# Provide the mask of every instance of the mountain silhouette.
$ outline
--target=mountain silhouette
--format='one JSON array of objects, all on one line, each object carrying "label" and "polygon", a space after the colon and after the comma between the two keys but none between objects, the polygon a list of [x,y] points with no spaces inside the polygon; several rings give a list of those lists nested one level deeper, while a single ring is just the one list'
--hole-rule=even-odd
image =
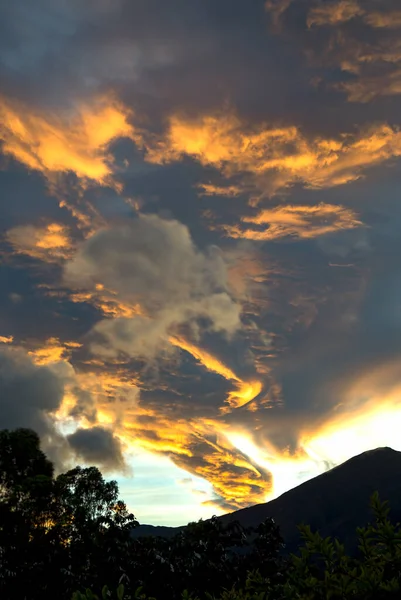
[{"label": "mountain silhouette", "polygon": [[[242,509],[219,517],[225,523],[236,520],[246,527],[256,527],[268,517],[272,517],[279,526],[286,545],[286,551],[293,552],[297,549],[300,539],[300,535],[297,527],[301,522],[310,525],[313,531],[318,530],[324,537],[329,536],[336,537],[345,545],[347,550],[352,552],[356,547],[356,528],[365,525],[374,518],[370,506],[370,496],[378,490],[381,501],[388,500],[390,508],[390,517],[393,522],[401,521],[401,453],[388,447],[383,447],[368,451],[354,457],[324,473],[286,492],[274,500]],[[135,537],[150,535],[170,537],[179,532],[184,527],[155,527],[148,525],[142,525],[133,531]]]}]

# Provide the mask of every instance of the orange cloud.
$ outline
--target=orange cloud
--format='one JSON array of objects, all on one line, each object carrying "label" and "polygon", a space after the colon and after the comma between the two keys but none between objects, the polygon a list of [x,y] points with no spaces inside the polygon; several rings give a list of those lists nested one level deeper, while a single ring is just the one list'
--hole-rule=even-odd
[{"label": "orange cloud", "polygon": [[[243,508],[258,503],[265,502],[271,490],[271,484],[270,477],[256,468],[252,463],[248,461],[234,449],[230,451],[219,449],[220,450],[205,454],[203,463],[194,469],[195,474],[204,478],[212,484],[215,491],[224,501],[226,507],[232,510]],[[184,461],[177,461],[177,465],[188,469],[185,459]]]},{"label": "orange cloud", "polygon": [[201,183],[197,185],[197,189],[201,190],[200,195],[205,196],[212,196],[216,195],[225,196],[235,196],[239,195],[242,191],[240,187],[236,185],[220,186],[209,183],[210,184],[203,184]]},{"label": "orange cloud", "polygon": [[364,19],[366,23],[375,28],[386,28],[393,29],[401,27],[401,10],[396,10],[385,13],[386,12],[371,12],[366,15]]},{"label": "orange cloud", "polygon": [[357,0],[339,0],[338,2],[334,2],[315,7],[309,12],[307,23],[308,27],[315,25],[319,26],[326,25],[334,25],[348,21],[356,17],[364,14],[365,12],[360,6]]},{"label": "orange cloud", "polygon": [[181,338],[170,336],[169,339],[170,343],[184,350],[193,356],[198,361],[210,371],[217,373],[226,379],[239,382],[241,381],[233,371],[223,364],[223,363],[206,351]]},{"label": "orange cloud", "polygon": [[[122,443],[126,451],[144,449],[155,454],[166,455],[178,466],[209,481],[225,507],[234,509],[265,500],[271,486],[269,474],[251,461],[231,444],[224,434],[229,426],[223,421],[199,417],[195,419],[177,416],[175,407],[166,405],[159,407],[141,403],[140,396],[140,381],[130,368],[99,362],[99,364],[83,363],[79,369],[73,367],[70,361],[73,350],[80,347],[80,343],[73,341],[62,342],[56,338],[50,338],[43,344],[29,350],[30,355],[36,364],[47,365],[63,379],[64,397],[61,406],[52,416],[61,431],[69,430],[71,425],[89,428],[99,424],[106,427],[111,427]],[[220,367],[211,359],[211,367],[224,372],[226,376],[235,375],[230,371]],[[193,352],[206,361],[201,352],[193,348]]]},{"label": "orange cloud", "polygon": [[401,134],[397,128],[386,125],[376,125],[354,134],[344,134],[335,139],[314,138],[308,140],[297,127],[275,128],[262,123],[258,127],[250,129],[232,113],[208,115],[192,120],[176,115],[171,117],[164,139],[149,143],[147,149],[147,160],[157,163],[176,161],[187,155],[197,160],[203,165],[210,165],[218,169],[228,178],[241,175],[245,189],[249,190],[250,184],[257,189],[262,197],[299,182],[310,188],[322,188],[340,185],[359,179],[366,169],[401,155]]},{"label": "orange cloud", "polygon": [[117,293],[111,290],[108,290],[103,287],[98,285],[95,290],[83,292],[71,292],[69,295],[69,299],[75,303],[86,303],[91,304],[102,313],[105,317],[128,318],[138,315],[144,315],[144,311],[139,304],[129,303],[121,301],[118,297]]},{"label": "orange cloud", "polygon": [[102,184],[109,182],[112,174],[112,158],[108,150],[110,143],[119,137],[135,137],[134,131],[128,120],[130,113],[123,105],[112,98],[105,96],[92,102],[78,105],[73,113],[67,112],[58,114],[34,109],[22,103],[0,97],[0,137],[3,151],[22,163],[28,168],[41,171],[47,176],[59,173],[73,172],[81,180],[93,180]]},{"label": "orange cloud", "polygon": [[326,470],[328,461],[326,456],[320,456],[312,450],[301,445],[295,452],[291,453],[288,451],[280,451],[270,443],[257,444],[250,433],[245,430],[239,430],[237,431],[229,431],[225,434],[230,443],[257,466],[271,473],[271,485],[266,500],[271,500],[311,478],[320,474]]},{"label": "orange cloud", "polygon": [[325,204],[321,204],[314,206],[296,206],[288,205],[280,206],[270,209],[264,209],[255,216],[242,217],[241,223],[230,226],[223,226],[224,231],[229,237],[263,241],[278,239],[288,236],[310,239],[335,231],[354,228],[362,225],[353,211],[341,206]]},{"label": "orange cloud", "polygon": [[356,0],[339,0],[334,2],[312,8],[309,12],[307,20],[308,27],[314,26],[337,25],[348,21],[356,17],[362,18],[365,23],[371,27],[376,28],[385,28],[394,29],[401,26],[401,10],[379,11],[375,10],[371,11]]},{"label": "orange cloud", "polygon": [[267,472],[259,469],[231,444],[222,433],[227,427],[224,423],[205,419],[180,419],[139,405],[133,409],[124,412],[124,432],[122,436],[127,442],[156,453],[167,454],[176,465],[195,475],[202,477],[211,483],[215,491],[223,500],[225,506],[233,509],[245,507],[253,503],[264,501],[271,488],[270,478]]},{"label": "orange cloud", "polygon": [[[387,75],[379,76],[364,76],[354,81],[343,83],[338,86],[338,88],[346,92],[350,102],[360,102],[365,103],[370,101],[379,96],[389,96],[401,94],[401,69],[397,69]],[[401,51],[400,53],[400,61],[401,59]]]},{"label": "orange cloud", "polygon": [[342,391],[341,400],[333,409],[330,414],[324,415],[319,422],[311,424],[310,428],[305,428],[299,433],[300,444],[317,455],[330,458],[333,462],[337,464],[367,450],[378,447],[389,446],[396,450],[401,450],[399,432],[401,424],[401,387],[399,381],[400,362],[398,358],[389,363],[365,370],[348,383]]},{"label": "orange cloud", "polygon": [[204,350],[181,338],[171,336],[169,339],[170,343],[184,350],[189,353],[207,369],[220,375],[229,381],[235,382],[235,390],[231,391],[225,401],[227,405],[220,408],[220,412],[224,414],[231,411],[232,409],[239,408],[249,403],[257,397],[262,392],[262,383],[259,381],[243,381],[230,369],[214,356]]},{"label": "orange cloud", "polygon": [[125,318],[129,318],[137,315],[146,316],[145,312],[139,304],[131,302],[123,302],[116,291],[106,288],[103,284],[96,283],[91,290],[74,289],[70,290],[61,290],[57,287],[53,287],[43,283],[41,287],[46,289],[46,293],[49,297],[66,298],[72,302],[77,304],[82,303],[92,304],[98,311],[106,317]]},{"label": "orange cloud", "polygon": [[261,393],[262,389],[262,382],[256,380],[251,382],[241,381],[241,382],[237,389],[229,393],[227,400],[228,407],[223,407],[221,410],[222,413],[230,412],[231,409],[239,408],[249,404]]},{"label": "orange cloud", "polygon": [[14,337],[12,336],[0,336],[0,343],[9,344],[13,343],[14,339]]},{"label": "orange cloud", "polygon": [[45,365],[58,362],[69,359],[73,350],[81,347],[81,344],[73,341],[64,343],[64,344],[57,338],[53,337],[46,340],[45,344],[29,351],[28,353],[36,364]]},{"label": "orange cloud", "polygon": [[38,226],[30,225],[18,226],[7,231],[5,236],[7,240],[12,246],[16,254],[22,254],[47,262],[58,262],[71,257],[74,246],[68,230],[66,226],[56,223],[52,223],[45,226]]},{"label": "orange cloud", "polygon": [[[308,28],[324,26],[333,27],[333,35],[328,35],[326,40],[322,39],[323,47],[311,48],[311,53],[318,61],[322,60],[330,67],[336,65],[353,76],[338,84],[329,86],[335,89],[346,92],[349,101],[366,103],[380,96],[397,95],[401,93],[401,70],[399,66],[401,59],[400,39],[397,31],[401,26],[401,10],[387,8],[385,1],[378,3],[373,1],[339,0],[335,2],[322,3],[310,10],[307,19]],[[355,18],[359,21],[354,27],[342,25]]]},{"label": "orange cloud", "polygon": [[281,20],[282,17],[294,0],[265,0],[265,10],[271,14],[272,22],[273,25],[276,30],[280,30]]}]

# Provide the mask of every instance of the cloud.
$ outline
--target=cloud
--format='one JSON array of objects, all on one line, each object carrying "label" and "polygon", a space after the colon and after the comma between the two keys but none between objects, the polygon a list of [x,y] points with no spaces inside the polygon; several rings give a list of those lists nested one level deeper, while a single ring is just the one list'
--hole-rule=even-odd
[{"label": "cloud", "polygon": [[125,416],[126,422],[125,436],[144,449],[167,455],[178,466],[190,473],[204,478],[212,484],[216,495],[213,501],[227,509],[234,509],[265,500],[271,489],[271,479],[268,472],[257,467],[232,445],[224,434],[227,426],[223,421],[201,418],[194,419],[184,418],[173,406],[164,411],[161,406],[157,412],[146,406],[140,406]]},{"label": "cloud", "polygon": [[1,391],[0,414],[0,427],[11,429],[23,427],[33,429],[40,435],[45,451],[58,463],[59,451],[64,442],[55,429],[51,415],[60,408],[64,394],[64,384],[63,379],[57,376],[52,370],[45,366],[36,365],[32,360],[23,350],[8,347],[0,349],[0,387]]},{"label": "cloud", "polygon": [[[343,83],[338,87],[347,92],[349,101],[354,102],[368,102],[380,96],[389,96],[401,94],[401,69],[395,69],[387,75],[382,75],[366,76],[355,81]],[[347,66],[347,68],[352,68],[352,66]]]},{"label": "cloud", "polygon": [[395,2],[386,0],[381,3],[385,10],[379,11],[372,9],[376,5],[372,2],[364,2],[362,3],[358,0],[339,0],[313,6],[309,12],[307,22],[308,27],[315,26],[335,25],[349,21],[359,16],[369,26],[375,28],[387,28],[391,29],[401,27],[401,10],[392,10],[391,7]]},{"label": "cloud", "polygon": [[[198,320],[202,319],[208,323],[206,328],[232,336],[240,325],[240,308],[231,296],[228,288],[226,267],[223,259],[217,248],[208,248],[204,251],[197,249],[192,240],[188,228],[175,220],[167,220],[154,215],[141,215],[129,223],[100,231],[85,241],[74,257],[65,267],[65,281],[68,285],[92,288],[99,284],[115,292],[120,300],[140,307],[141,314],[132,317],[101,321],[95,325],[94,332],[100,334],[106,353],[124,352],[132,356],[151,358],[168,344],[169,332],[180,325],[190,324],[196,334]],[[101,348],[98,344],[93,347],[98,353]]]},{"label": "cloud", "polygon": [[393,10],[395,11],[383,12],[375,12],[367,13],[364,20],[372,27],[377,28],[387,28],[391,29],[396,28],[401,28],[401,10]]},{"label": "cloud", "polygon": [[304,206],[284,205],[269,209],[264,209],[254,216],[241,217],[241,224],[229,226],[222,226],[223,231],[230,237],[261,241],[278,239],[288,237],[307,239],[311,239],[338,231],[353,229],[362,225],[353,211],[342,206],[322,204],[312,206]]},{"label": "cloud", "polygon": [[233,409],[242,407],[250,403],[259,395],[262,390],[262,382],[256,380],[244,381],[237,376],[232,370],[211,354],[203,349],[182,338],[170,336],[169,340],[172,345],[176,346],[192,355],[200,364],[210,371],[218,374],[227,380],[235,383],[235,387],[228,395],[225,401],[228,406],[222,406],[219,411],[225,414],[229,412]]},{"label": "cloud", "polygon": [[[339,0],[324,2],[312,0],[304,3],[302,12],[305,16],[305,29],[296,32],[291,25],[291,12],[296,5],[285,7],[287,20],[287,33],[291,32],[302,46],[305,53],[308,57],[310,66],[319,68],[318,80],[329,89],[345,92],[350,102],[367,103],[384,96],[395,96],[401,93],[400,63],[401,55],[399,32],[401,25],[401,12],[397,1],[387,0],[378,3],[374,0]],[[297,14],[298,24],[302,23],[302,15]],[[325,31],[324,35],[319,31],[322,27]],[[337,82],[333,82],[333,74]]]},{"label": "cloud", "polygon": [[5,235],[6,239],[13,249],[16,254],[22,254],[45,262],[54,263],[61,262],[72,255],[73,243],[67,227],[58,223],[51,223],[45,226],[23,225],[15,227],[7,231]]},{"label": "cloud", "polygon": [[202,196],[226,196],[231,197],[239,195],[241,192],[240,186],[236,185],[221,186],[210,183],[201,183],[196,186],[200,190],[199,194]]},{"label": "cloud", "polygon": [[294,0],[265,0],[265,7],[266,11],[270,13],[272,19],[272,23],[276,31],[279,31],[281,26],[281,21],[283,16],[287,10]]},{"label": "cloud", "polygon": [[[272,493],[298,483],[298,472],[317,473],[306,450],[337,460],[344,446],[362,451],[374,439],[374,421],[355,445],[342,422],[365,410],[378,418],[383,390],[393,410],[384,430],[397,421],[397,388],[388,393],[374,379],[355,387],[358,376],[399,355],[400,330],[398,160],[401,150],[398,99],[400,84],[399,0],[271,1],[257,3],[229,0],[189,3],[185,0],[71,2],[18,0],[7,4],[0,27],[1,130],[0,187],[5,251],[19,256],[0,264],[0,345],[9,350],[16,342],[25,348],[24,358],[35,373],[40,368],[62,388],[62,401],[54,395],[52,408],[29,409],[63,460],[97,461],[102,468],[123,469],[121,449],[147,449],[213,484],[216,503],[228,510],[263,501]],[[56,431],[72,433],[72,444]],[[45,268],[26,257],[52,264]]]},{"label": "cloud", "polygon": [[89,465],[97,464],[104,471],[120,471],[124,469],[124,460],[122,452],[121,442],[111,431],[100,426],[95,426],[88,429],[79,428],[72,434],[67,436],[68,442],[77,458]]},{"label": "cloud", "polygon": [[60,361],[69,360],[74,349],[80,348],[82,344],[74,341],[67,341],[63,343],[57,338],[49,338],[37,347],[28,351],[29,354],[37,365],[48,365],[54,363],[59,363]]},{"label": "cloud", "polygon": [[[401,155],[401,135],[398,129],[385,124],[372,125],[352,134],[342,134],[335,139],[317,137],[309,140],[296,126],[277,128],[262,123],[250,127],[231,112],[190,119],[177,116],[171,116],[165,137],[160,140],[147,142],[147,160],[160,164],[181,160],[185,156],[190,156],[205,166],[211,166],[217,169],[226,177],[241,176],[244,191],[254,190],[256,198],[272,195],[279,190],[300,183],[309,188],[326,188],[345,184],[361,178],[367,169]],[[237,185],[232,189],[233,195],[238,193]]]},{"label": "cloud", "polygon": [[58,174],[72,172],[84,182],[90,180],[103,184],[111,182],[113,160],[108,148],[111,142],[121,137],[134,138],[134,132],[128,121],[129,111],[111,96],[95,97],[91,102],[78,102],[73,109],[55,111],[36,109],[14,99],[0,98],[0,140],[2,140],[2,151],[16,159],[30,169],[38,170],[48,177]]},{"label": "cloud", "polygon": [[308,28],[312,26],[333,25],[346,22],[358,16],[363,15],[365,11],[362,9],[357,0],[340,0],[340,1],[328,3],[316,6],[310,10],[307,21]]},{"label": "cloud", "polygon": [[[59,469],[69,468],[74,460],[82,460],[88,464],[94,464],[106,472],[111,470],[125,472],[126,468],[123,455],[123,446],[112,430],[121,428],[122,417],[121,408],[124,403],[131,407],[136,403],[138,396],[138,389],[133,378],[121,373],[116,369],[111,373],[103,363],[96,373],[96,365],[91,365],[92,371],[74,367],[71,361],[74,352],[79,352],[82,346],[79,342],[62,342],[56,338],[51,338],[43,345],[37,345],[27,352],[19,348],[11,349],[8,355],[16,361],[16,377],[11,369],[13,385],[9,394],[16,412],[20,411],[21,417],[15,417],[15,424],[10,425],[6,422],[3,426],[14,427],[18,426],[31,427],[39,433],[46,450],[56,462]],[[26,379],[24,407],[18,403],[18,398],[12,399],[12,393],[18,382],[22,378]],[[68,430],[72,426],[77,430],[72,434],[63,436],[66,425]],[[35,376],[41,384],[44,379],[43,387],[36,391]],[[112,419],[106,409],[113,402]],[[5,413],[10,414],[10,409],[6,405]],[[45,386],[50,381],[48,394]],[[1,387],[8,392],[7,384]]]}]

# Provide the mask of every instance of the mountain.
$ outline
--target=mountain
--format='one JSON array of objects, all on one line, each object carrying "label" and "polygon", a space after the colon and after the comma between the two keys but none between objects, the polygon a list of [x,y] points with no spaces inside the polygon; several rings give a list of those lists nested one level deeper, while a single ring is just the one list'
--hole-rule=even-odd
[{"label": "mountain", "polygon": [[[377,490],[381,500],[388,500],[391,509],[390,516],[393,521],[401,521],[401,453],[390,448],[384,447],[363,453],[283,494],[272,501],[242,509],[219,517],[225,524],[236,519],[245,527],[251,526],[255,527],[268,517],[273,517],[279,526],[289,552],[296,551],[300,538],[297,525],[303,522],[310,525],[313,530],[319,530],[322,535],[336,537],[345,544],[347,549],[351,551],[355,548],[356,542],[355,529],[366,524],[373,518],[369,503],[372,493]],[[183,528],[157,527],[143,525],[134,530],[134,536],[154,535],[164,537],[171,537]]]}]

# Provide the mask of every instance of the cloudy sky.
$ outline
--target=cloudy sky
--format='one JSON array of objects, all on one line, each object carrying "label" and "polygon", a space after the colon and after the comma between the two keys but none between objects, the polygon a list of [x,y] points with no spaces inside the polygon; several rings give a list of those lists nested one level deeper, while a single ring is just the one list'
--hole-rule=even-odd
[{"label": "cloudy sky", "polygon": [[122,496],[141,522],[176,525],[262,502],[364,450],[385,444],[401,450],[399,435],[401,424],[401,121],[401,11],[398,0],[68,0],[15,0],[2,6],[0,22],[0,428],[33,427],[60,471],[76,464],[97,465],[107,477],[117,478]]}]

